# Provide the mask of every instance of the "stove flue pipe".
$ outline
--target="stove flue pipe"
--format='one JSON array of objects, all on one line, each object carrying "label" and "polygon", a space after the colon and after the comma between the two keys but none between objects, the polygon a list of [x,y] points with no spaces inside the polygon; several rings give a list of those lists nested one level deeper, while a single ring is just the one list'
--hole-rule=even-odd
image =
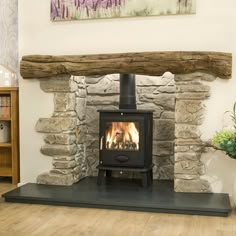
[{"label": "stove flue pipe", "polygon": [[120,74],[120,98],[119,109],[136,109],[136,87],[135,78],[135,74]]}]

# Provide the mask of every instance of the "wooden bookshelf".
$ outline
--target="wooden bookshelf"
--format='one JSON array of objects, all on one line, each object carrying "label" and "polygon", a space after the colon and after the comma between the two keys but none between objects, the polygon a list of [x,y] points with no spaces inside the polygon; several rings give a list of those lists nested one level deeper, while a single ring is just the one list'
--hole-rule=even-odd
[{"label": "wooden bookshelf", "polygon": [[11,120],[10,116],[9,118],[0,118],[0,121],[10,121]]},{"label": "wooden bookshelf", "polygon": [[[9,106],[9,117],[1,110],[0,115],[0,122],[7,122],[9,130],[9,139],[5,142],[0,142],[0,176],[12,177],[12,183],[16,185],[19,181],[19,140],[18,135],[19,137],[18,130],[19,129],[18,122],[18,87],[0,87],[0,97],[5,99],[1,99],[0,108],[1,109],[5,106]],[[9,99],[8,103],[5,103],[6,96]]]},{"label": "wooden bookshelf", "polygon": [[0,147],[11,147],[13,145],[10,143],[0,143]]}]

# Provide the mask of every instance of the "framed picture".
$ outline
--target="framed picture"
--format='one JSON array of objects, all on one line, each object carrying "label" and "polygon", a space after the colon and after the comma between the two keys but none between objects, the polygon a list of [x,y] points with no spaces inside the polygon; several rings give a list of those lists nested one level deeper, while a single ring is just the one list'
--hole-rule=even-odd
[{"label": "framed picture", "polygon": [[196,11],[196,0],[51,0],[51,21],[74,20],[91,19],[114,18],[126,17],[149,16],[165,15],[188,14],[194,14]]}]

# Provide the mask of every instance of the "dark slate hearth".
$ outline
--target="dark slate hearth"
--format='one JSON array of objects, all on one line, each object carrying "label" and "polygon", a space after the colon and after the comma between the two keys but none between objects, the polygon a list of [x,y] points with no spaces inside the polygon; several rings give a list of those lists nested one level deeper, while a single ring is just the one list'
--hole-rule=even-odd
[{"label": "dark slate hearth", "polygon": [[93,177],[87,177],[76,184],[68,186],[44,185],[29,183],[3,194],[6,202],[28,203],[82,207],[129,210],[153,212],[175,213],[182,214],[205,215],[218,216],[227,216],[231,210],[228,194],[198,193],[175,193],[173,190],[173,181],[153,181],[153,185],[148,188],[143,188],[138,180],[116,179],[106,179],[106,183],[98,186],[96,182],[97,178]]}]

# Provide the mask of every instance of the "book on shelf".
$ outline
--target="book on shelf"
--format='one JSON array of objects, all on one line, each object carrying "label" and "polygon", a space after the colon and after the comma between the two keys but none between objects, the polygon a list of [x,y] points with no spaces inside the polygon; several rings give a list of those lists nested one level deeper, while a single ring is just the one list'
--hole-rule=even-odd
[{"label": "book on shelf", "polygon": [[8,106],[12,105],[9,103],[11,103],[10,100],[10,96],[0,96],[0,107]]},{"label": "book on shelf", "polygon": [[0,118],[10,118],[10,107],[8,106],[4,106],[6,107],[0,107]]},{"label": "book on shelf", "polygon": [[10,105],[11,105],[10,96],[0,96],[0,118],[10,118],[10,110],[11,112]]}]

